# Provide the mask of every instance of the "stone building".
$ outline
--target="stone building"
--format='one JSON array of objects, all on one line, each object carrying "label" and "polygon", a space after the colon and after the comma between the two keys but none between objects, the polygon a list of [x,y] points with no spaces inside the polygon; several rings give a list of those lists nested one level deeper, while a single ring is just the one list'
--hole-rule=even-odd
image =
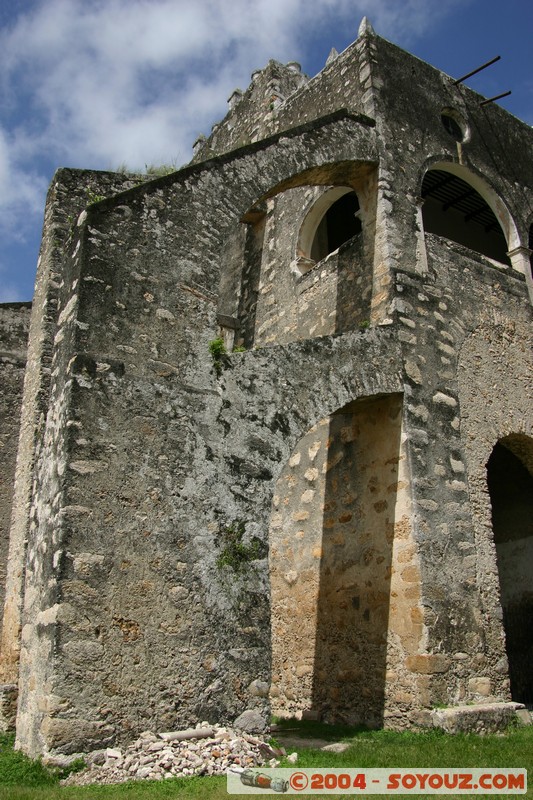
[{"label": "stone building", "polygon": [[[49,193],[29,335],[23,399],[21,385],[29,308],[22,304],[1,307],[2,402],[13,409],[2,415],[1,558],[7,559],[1,664],[5,707],[18,684],[17,744],[29,754],[73,753],[128,740],[144,729],[170,729],[200,720],[231,722],[248,709],[262,719],[311,711],[324,719],[400,728],[427,722],[436,707],[483,706],[488,719],[532,700],[533,447],[531,378],[533,135],[530,127],[453,79],[376,35],[364,19],[356,41],[311,80],[294,64],[271,63],[253,74],[248,90],[233,92],[226,118],[196,144],[192,164],[156,181],[125,175],[64,169],[55,174]],[[23,403],[15,470],[15,421]]]}]

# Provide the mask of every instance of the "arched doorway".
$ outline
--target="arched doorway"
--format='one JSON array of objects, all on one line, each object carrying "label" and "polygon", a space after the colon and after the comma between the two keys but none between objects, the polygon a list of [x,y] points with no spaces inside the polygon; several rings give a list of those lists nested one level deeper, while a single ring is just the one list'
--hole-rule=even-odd
[{"label": "arched doorway", "polygon": [[533,464],[533,440],[524,435],[515,434],[505,437],[496,444],[487,464],[487,482],[491,501],[492,521],[497,560],[512,697],[514,701],[533,704]]},{"label": "arched doorway", "polygon": [[[272,713],[281,716],[294,716],[309,710],[327,722],[382,726],[386,708],[397,705],[399,688],[407,695],[416,679],[412,673],[390,686],[386,678],[392,664],[403,664],[407,655],[418,652],[422,628],[418,604],[419,573],[410,530],[409,492],[406,471],[406,459],[401,441],[402,395],[391,395],[354,401],[312,427],[296,445],[276,484],[270,531],[271,613],[272,621]],[[393,569],[394,560],[398,559],[401,567]]]}]

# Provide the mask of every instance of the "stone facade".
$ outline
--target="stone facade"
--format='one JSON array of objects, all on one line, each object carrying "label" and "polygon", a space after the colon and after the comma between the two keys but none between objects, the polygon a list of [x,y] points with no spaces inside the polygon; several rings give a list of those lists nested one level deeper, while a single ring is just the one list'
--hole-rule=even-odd
[{"label": "stone facade", "polygon": [[[270,714],[316,713],[326,720],[401,728],[421,722],[434,706],[526,701],[533,687],[524,667],[533,644],[526,624],[533,595],[528,505],[533,471],[530,242],[533,178],[532,129],[494,105],[480,107],[480,96],[379,37],[364,22],[357,41],[310,80],[296,66],[273,63],[254,74],[249,90],[232,94],[228,116],[197,144],[191,165],[152,182],[122,175],[59,170],[50,189],[31,325],[14,496],[3,633],[2,681],[19,684],[17,741],[28,754],[72,753],[134,738],[140,731],[199,722],[231,722],[248,709],[267,724]],[[515,500],[501,500],[506,458],[511,458]]]}]

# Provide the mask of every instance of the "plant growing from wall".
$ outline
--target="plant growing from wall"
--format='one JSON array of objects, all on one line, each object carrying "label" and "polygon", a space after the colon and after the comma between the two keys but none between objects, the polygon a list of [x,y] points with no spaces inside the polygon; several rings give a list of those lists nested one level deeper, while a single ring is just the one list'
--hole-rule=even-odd
[{"label": "plant growing from wall", "polygon": [[237,519],[228,525],[224,526],[221,531],[221,538],[222,548],[216,562],[218,568],[228,566],[237,572],[242,571],[246,564],[262,557],[265,555],[265,546],[258,537],[252,537],[247,545],[244,540],[246,529],[246,523],[242,520]]},{"label": "plant growing from wall", "polygon": [[[213,359],[213,364],[218,377],[221,374],[223,365],[223,356],[227,355],[227,350],[221,336],[209,342],[209,350]],[[238,346],[233,348],[234,353],[246,352],[246,348],[243,346]]]},{"label": "plant growing from wall", "polygon": [[222,369],[222,356],[226,354],[226,350],[223,339],[219,337],[209,342],[209,350],[213,359],[213,363],[217,376],[220,376]]},{"label": "plant growing from wall", "polygon": [[88,186],[85,191],[89,204],[97,203],[105,199],[105,196],[96,193]]},{"label": "plant growing from wall", "polygon": [[145,175],[156,178],[165,176],[177,171],[180,167],[174,162],[168,164],[145,164]]}]

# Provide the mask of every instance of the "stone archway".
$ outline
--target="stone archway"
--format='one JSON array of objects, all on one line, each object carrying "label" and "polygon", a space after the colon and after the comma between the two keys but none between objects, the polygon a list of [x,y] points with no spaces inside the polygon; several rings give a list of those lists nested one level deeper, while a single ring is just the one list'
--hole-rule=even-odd
[{"label": "stone archway", "polygon": [[496,552],[506,643],[512,699],[518,702],[533,703],[533,675],[531,668],[533,653],[533,627],[531,623],[533,610],[533,440],[524,435],[509,435],[497,442],[487,464],[487,482],[491,500],[492,522]]},{"label": "stone archway", "polygon": [[422,185],[422,197],[424,201],[422,211],[424,229],[426,233],[433,233],[459,243],[500,263],[510,265],[508,253],[509,248],[502,226],[502,219],[497,217],[487,200],[493,197],[486,191],[487,198],[479,190],[485,188],[479,180],[474,186],[473,176],[464,170],[459,174],[449,169],[447,164],[441,164],[439,169],[433,167],[426,172]]},{"label": "stone archway", "polygon": [[[404,668],[409,655],[418,652],[423,623],[418,605],[419,575],[416,550],[410,537],[410,509],[404,450],[401,443],[402,395],[390,395],[351,402],[314,426],[299,440],[278,480],[274,497],[270,533],[270,553],[272,636],[272,712],[279,716],[293,716],[310,710],[326,721],[380,726],[400,708],[401,702],[417,701],[416,678]],[[396,685],[388,683],[387,670],[395,669]]]}]

